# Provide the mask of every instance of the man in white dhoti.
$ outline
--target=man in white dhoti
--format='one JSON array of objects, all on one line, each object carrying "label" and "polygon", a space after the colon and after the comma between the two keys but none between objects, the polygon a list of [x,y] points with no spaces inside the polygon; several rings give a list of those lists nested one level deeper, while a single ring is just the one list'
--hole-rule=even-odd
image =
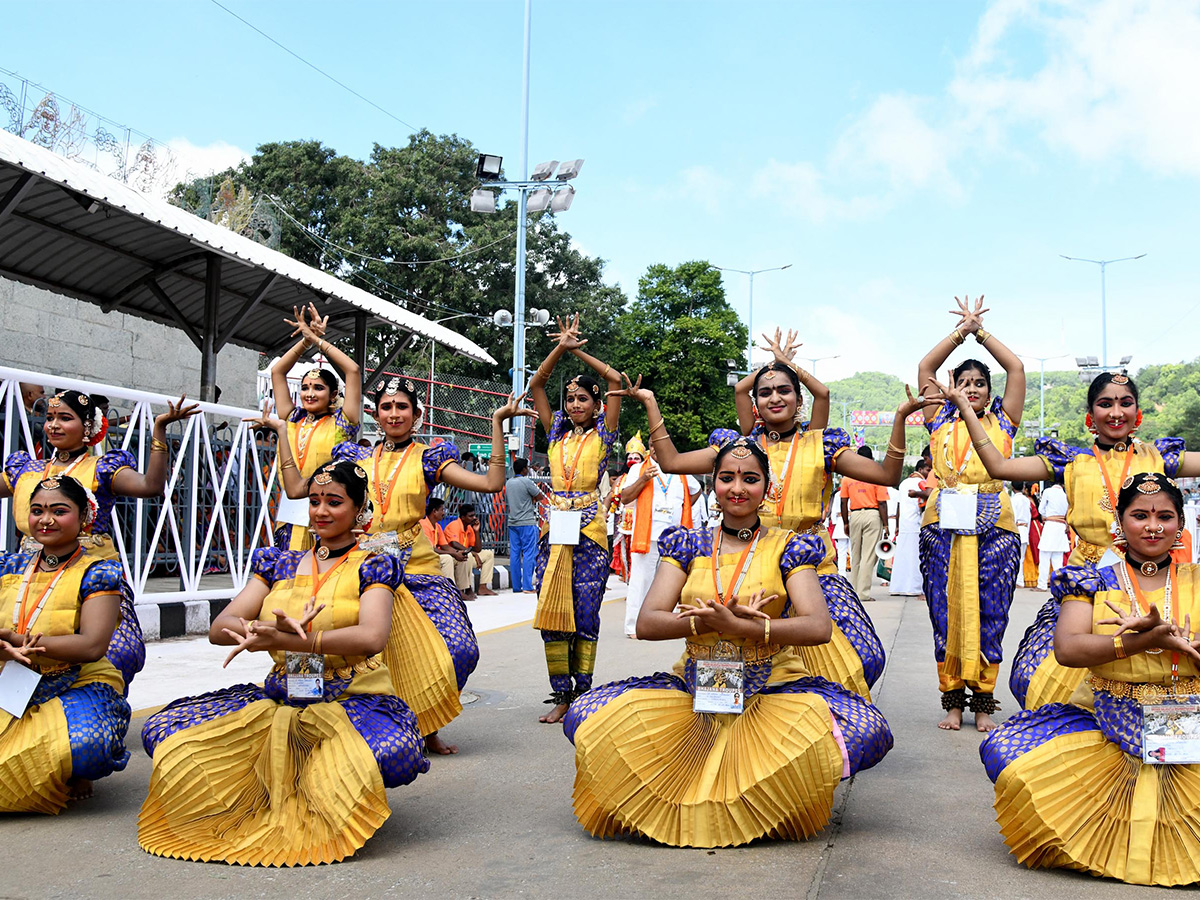
[{"label": "man in white dhoti", "polygon": [[897,533],[890,585],[890,594],[902,596],[921,596],[923,591],[919,555],[919,539],[922,516],[921,501],[928,496],[925,480],[930,472],[930,465],[928,459],[922,458],[910,476],[902,481],[898,488],[899,500]]},{"label": "man in white dhoti", "polygon": [[1062,486],[1054,483],[1041,492],[1038,509],[1044,521],[1039,548],[1039,563],[1038,590],[1048,590],[1048,578],[1055,571],[1063,566],[1064,558],[1070,551],[1066,521],[1069,505],[1066,493]]}]

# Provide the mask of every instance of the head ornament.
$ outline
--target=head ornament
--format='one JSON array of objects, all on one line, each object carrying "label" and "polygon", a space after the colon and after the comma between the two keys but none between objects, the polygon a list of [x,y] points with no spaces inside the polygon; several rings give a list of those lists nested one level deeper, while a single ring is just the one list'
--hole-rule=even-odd
[{"label": "head ornament", "polygon": [[646,455],[647,449],[642,439],[640,430],[635,433],[632,439],[626,443],[625,450],[627,454],[637,454],[644,457]]}]

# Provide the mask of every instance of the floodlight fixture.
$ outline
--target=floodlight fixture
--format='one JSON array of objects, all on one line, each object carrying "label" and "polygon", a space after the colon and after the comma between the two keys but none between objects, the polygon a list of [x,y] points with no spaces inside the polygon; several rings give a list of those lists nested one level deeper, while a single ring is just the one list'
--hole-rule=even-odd
[{"label": "floodlight fixture", "polygon": [[550,178],[559,164],[559,160],[551,160],[537,164],[530,176],[530,180],[535,181],[544,181]]},{"label": "floodlight fixture", "polygon": [[1088,355],[1088,365],[1091,367],[1096,367],[1100,365],[1099,360],[1097,356],[1093,355]]},{"label": "floodlight fixture", "polygon": [[557,180],[565,182],[578,176],[584,162],[583,158],[569,161],[563,162],[556,176]]},{"label": "floodlight fixture", "polygon": [[528,194],[526,206],[527,212],[538,212],[543,211],[550,206],[553,192],[548,188],[540,188]]},{"label": "floodlight fixture", "polygon": [[1132,359],[1132,355],[1127,355],[1120,358],[1119,365],[1123,367],[1129,364]]},{"label": "floodlight fixture", "polygon": [[528,311],[528,321],[530,325],[537,326],[544,326],[550,321],[550,314],[548,310],[535,308]]},{"label": "floodlight fixture", "polygon": [[572,204],[575,193],[575,189],[571,186],[567,186],[555,192],[551,200],[550,207],[553,212],[563,212],[568,210]]},{"label": "floodlight fixture", "polygon": [[492,191],[482,189],[478,189],[472,192],[470,199],[470,207],[472,212],[491,214],[496,212],[496,193]]},{"label": "floodlight fixture", "polygon": [[480,180],[489,181],[499,180],[501,176],[502,166],[502,156],[486,154],[481,154],[478,156],[477,169],[477,176]]},{"label": "floodlight fixture", "polygon": [[1086,357],[1079,356],[1075,358],[1077,367],[1082,368],[1088,366],[1088,358]]},{"label": "floodlight fixture", "polygon": [[498,327],[507,327],[512,325],[513,319],[512,313],[506,309],[499,309],[493,314],[492,319],[493,323]]}]

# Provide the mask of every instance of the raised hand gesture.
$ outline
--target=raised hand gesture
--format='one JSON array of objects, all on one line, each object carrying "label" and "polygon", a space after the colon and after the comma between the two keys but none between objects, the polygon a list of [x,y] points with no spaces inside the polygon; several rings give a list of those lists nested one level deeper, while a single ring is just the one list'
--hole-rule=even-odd
[{"label": "raised hand gesture", "polygon": [[965,393],[954,385],[953,370],[947,372],[948,382],[945,386],[933,377],[928,378],[925,395],[934,398],[933,402],[938,403],[938,399],[952,401],[960,410],[971,407]]},{"label": "raised hand gesture", "polygon": [[939,405],[940,401],[935,398],[927,398],[923,395],[914,396],[910,387],[905,383],[906,400],[900,404],[896,412],[896,416],[903,419],[912,413],[926,407]]},{"label": "raised hand gesture", "polygon": [[[307,307],[301,306],[293,308],[294,320],[285,319],[286,324],[293,326],[292,336],[300,335],[309,346],[318,345],[326,330],[328,322],[328,316],[322,318],[314,304],[310,303]],[[311,316],[311,322],[306,320]]]},{"label": "raised hand gesture", "polygon": [[654,398],[654,393],[647,388],[641,388],[642,378],[640,374],[634,383],[626,373],[622,372],[621,376],[626,386],[624,389],[608,391],[606,396],[611,397],[617,396],[632,399],[644,405],[647,401]]},{"label": "raised hand gesture", "polygon": [[761,589],[751,594],[746,603],[741,603],[739,596],[734,596],[730,603],[729,609],[736,617],[744,619],[768,619],[772,618],[762,609],[769,603],[777,598],[778,594],[767,594],[765,590]]},{"label": "raised hand gesture", "polygon": [[276,616],[276,623],[275,627],[278,632],[292,632],[303,638],[308,639],[307,627],[325,607],[324,603],[316,606],[314,598],[310,598],[305,604],[301,618],[297,619],[290,616],[282,609],[273,609],[272,614]]},{"label": "raised hand gesture", "polygon": [[281,419],[272,415],[272,402],[271,398],[266,398],[263,404],[262,415],[257,417],[251,417],[243,418],[242,422],[251,423],[251,427],[255,429],[269,429],[277,432],[281,432],[286,429],[286,423]]},{"label": "raised hand gesture", "polygon": [[505,404],[495,410],[493,414],[493,419],[502,422],[520,416],[537,417],[537,411],[519,405],[527,399],[528,391],[517,397],[510,393]]},{"label": "raised hand gesture", "polygon": [[975,300],[973,309],[971,308],[969,295],[964,294],[963,298],[954,297],[958,309],[948,311],[953,315],[961,316],[958,329],[965,334],[977,333],[982,326],[982,316],[990,310],[983,307],[983,294]]},{"label": "raised hand gesture", "polygon": [[797,332],[789,329],[785,340],[783,336],[782,329],[777,327],[773,338],[764,333],[761,335],[765,342],[761,349],[771,351],[776,361],[786,365],[790,365],[802,343],[796,341]]},{"label": "raised hand gesture", "polygon": [[565,317],[556,317],[559,331],[550,333],[549,337],[557,341],[558,345],[569,351],[578,349],[587,343],[586,339],[580,339],[580,317],[577,312],[573,318],[569,315]]},{"label": "raised hand gesture", "polygon": [[241,632],[230,628],[222,628],[223,632],[233,638],[237,645],[226,658],[222,667],[227,667],[232,660],[240,653],[244,651],[251,652],[269,650],[276,630],[272,625],[253,620],[239,619],[241,627]]},{"label": "raised hand gesture", "polygon": [[173,422],[184,420],[199,413],[200,409],[198,404],[185,404],[187,394],[183,394],[177,403],[168,401],[168,411],[157,416],[154,424],[165,426]]}]

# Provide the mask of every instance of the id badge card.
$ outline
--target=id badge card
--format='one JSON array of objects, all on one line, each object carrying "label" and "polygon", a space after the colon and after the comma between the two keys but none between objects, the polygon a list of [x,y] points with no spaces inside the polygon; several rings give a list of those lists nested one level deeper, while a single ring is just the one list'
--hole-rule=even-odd
[{"label": "id badge card", "polygon": [[549,521],[549,544],[554,545],[578,545],[582,526],[582,511],[560,510],[551,510]]},{"label": "id badge card", "polygon": [[1200,764],[1200,696],[1187,696],[1156,704],[1142,704],[1143,724],[1142,736],[1143,762],[1151,764]]},{"label": "id badge card", "polygon": [[398,535],[396,531],[389,531],[370,535],[364,535],[359,538],[358,545],[359,549],[367,552],[397,556],[401,555]]},{"label": "id badge card", "polygon": [[694,712],[740,714],[744,709],[744,666],[737,648],[725,641],[719,641],[713,648],[712,658],[707,660],[695,659],[695,690],[693,708]]},{"label": "id badge card", "polygon": [[325,659],[323,655],[302,652],[286,651],[285,659],[287,696],[292,699],[319,699],[323,697]]},{"label": "id badge card", "polygon": [[8,660],[0,668],[0,708],[17,718],[22,717],[41,679],[41,673],[14,660]]},{"label": "id badge card", "polygon": [[973,532],[976,527],[977,495],[972,493],[960,493],[951,489],[942,488],[938,494],[939,527],[945,530]]},{"label": "id badge card", "polygon": [[286,496],[281,496],[278,502],[276,517],[277,522],[284,522],[307,527],[310,523],[308,498],[290,498]]}]

